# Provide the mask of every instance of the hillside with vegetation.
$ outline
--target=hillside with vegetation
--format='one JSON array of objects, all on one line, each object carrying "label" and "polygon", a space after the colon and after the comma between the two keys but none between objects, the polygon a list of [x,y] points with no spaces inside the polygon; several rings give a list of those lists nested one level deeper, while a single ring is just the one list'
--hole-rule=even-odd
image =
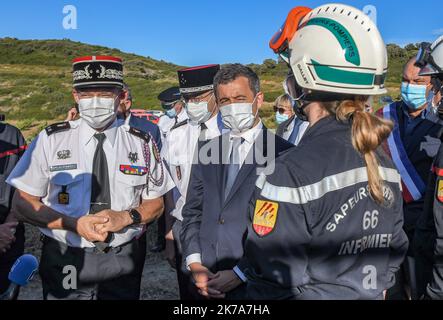
[{"label": "hillside with vegetation", "polygon": [[[159,103],[156,98],[159,92],[173,85],[177,85],[177,79],[176,72],[181,66],[166,62],[121,51],[117,49],[86,44],[69,40],[20,40],[12,38],[0,38],[0,113],[5,114],[7,118],[25,132],[28,137],[32,137],[49,123],[63,119],[68,109],[72,106],[71,87],[71,60],[75,57],[86,55],[113,55],[121,57],[124,61],[126,81],[132,89],[134,98],[134,108],[151,109],[160,109]],[[266,105],[262,112],[268,126],[273,127],[272,103],[276,97],[283,93],[282,82],[288,72],[285,62],[268,59],[261,64],[253,64],[249,65],[261,76],[262,88],[265,93]],[[404,48],[392,44],[387,46],[389,57],[389,69],[387,83],[389,93],[395,100],[398,96],[402,65],[417,52],[417,45],[410,44]]]}]

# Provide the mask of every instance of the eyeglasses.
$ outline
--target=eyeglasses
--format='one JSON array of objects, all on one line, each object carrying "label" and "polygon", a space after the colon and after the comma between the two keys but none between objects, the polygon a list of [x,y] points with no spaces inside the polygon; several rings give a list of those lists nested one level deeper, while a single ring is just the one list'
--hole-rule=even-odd
[{"label": "eyeglasses", "polygon": [[175,107],[175,105],[181,101],[182,100],[176,100],[176,101],[168,103],[163,103],[161,104],[163,109],[169,110]]},{"label": "eyeglasses", "polygon": [[102,98],[111,98],[115,99],[118,95],[114,92],[110,92],[111,91],[107,92],[77,92],[79,99],[86,99],[95,97]]},{"label": "eyeglasses", "polygon": [[287,109],[281,106],[273,106],[274,112],[279,112],[277,113],[284,114],[287,110]]},{"label": "eyeglasses", "polygon": [[188,97],[184,97],[184,101],[186,102],[199,103],[205,101],[210,95],[212,100],[213,91],[209,91],[208,93],[202,96],[198,97],[199,96]]}]

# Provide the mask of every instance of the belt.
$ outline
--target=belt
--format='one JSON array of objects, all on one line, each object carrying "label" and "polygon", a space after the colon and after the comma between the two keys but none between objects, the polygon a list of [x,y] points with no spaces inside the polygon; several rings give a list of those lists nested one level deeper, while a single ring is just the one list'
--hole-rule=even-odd
[{"label": "belt", "polygon": [[95,254],[105,254],[113,252],[114,253],[119,253],[123,248],[124,247],[130,244],[135,241],[138,241],[139,238],[136,237],[125,243],[119,246],[115,247],[107,247],[103,249],[99,249],[98,247],[88,247],[84,248],[78,247],[73,247],[63,242],[54,239],[43,234],[41,234],[40,239],[44,244],[47,243],[51,242],[56,243],[60,246],[68,249],[75,250],[83,251],[83,252]]}]

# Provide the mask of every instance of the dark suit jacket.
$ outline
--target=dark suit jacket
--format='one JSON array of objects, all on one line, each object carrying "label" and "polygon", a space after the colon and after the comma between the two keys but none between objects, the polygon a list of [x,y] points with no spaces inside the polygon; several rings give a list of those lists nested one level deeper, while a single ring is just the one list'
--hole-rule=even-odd
[{"label": "dark suit jacket", "polygon": [[[395,103],[399,123],[395,124],[399,129],[402,142],[409,159],[424,183],[427,185],[434,157],[427,154],[426,150],[427,138],[433,138],[439,140],[443,139],[442,138],[443,127],[439,124],[423,118],[420,116],[414,120],[415,125],[409,133],[406,132],[406,121],[407,116],[404,111],[407,107],[403,105],[402,100]],[[423,211],[425,197],[423,196],[420,200],[409,203],[404,203],[403,209],[404,211],[404,228],[411,242],[415,229],[416,223]],[[383,143],[386,149],[387,142]],[[378,114],[379,114],[383,111],[379,110]]]},{"label": "dark suit jacket", "polygon": [[245,161],[240,170],[230,193],[225,201],[224,192],[225,186],[225,171],[228,166],[224,164],[229,162],[229,151],[229,133],[205,143],[199,144],[199,150],[211,150],[207,153],[214,156],[215,161],[222,164],[213,163],[207,164],[199,163],[193,165],[191,173],[190,184],[188,188],[187,201],[183,209],[183,222],[180,237],[183,248],[184,257],[197,253],[201,253],[203,265],[213,272],[232,269],[243,255],[243,242],[246,236],[248,217],[247,218],[249,201],[255,189],[255,183],[259,173],[256,169],[265,167],[268,163],[263,161],[264,156],[270,157],[274,153],[276,158],[285,151],[293,147],[293,145],[273,134],[265,128],[258,136],[247,158],[253,161]]},{"label": "dark suit jacket", "polygon": [[283,138],[284,133],[288,130],[287,129],[294,120],[295,116],[296,115],[294,115],[284,122],[279,125],[276,131],[276,135],[282,138]]}]

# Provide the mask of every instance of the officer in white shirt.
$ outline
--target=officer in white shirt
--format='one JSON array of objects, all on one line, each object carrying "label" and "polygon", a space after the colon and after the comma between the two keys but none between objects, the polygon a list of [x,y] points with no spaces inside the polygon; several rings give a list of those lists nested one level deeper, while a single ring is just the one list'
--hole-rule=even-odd
[{"label": "officer in white shirt", "polygon": [[120,299],[139,299],[140,283],[146,251],[145,226],[163,213],[163,195],[173,188],[174,184],[163,164],[157,147],[150,134],[131,127],[115,117],[121,99],[125,98],[123,91],[123,67],[121,59],[113,57],[92,56],[73,59],[74,98],[79,104],[80,120],[51,125],[39,134],[6,181],[17,190],[13,200],[13,208],[17,213],[18,219],[39,227],[44,236],[40,268],[44,299]]},{"label": "officer in white shirt", "polygon": [[[172,129],[179,128],[188,124],[188,117],[184,108],[184,104],[181,98],[180,89],[177,87],[172,87],[161,92],[158,96],[158,98],[165,113],[160,119],[158,125],[160,129],[161,133],[162,150],[161,151],[162,156],[168,153],[168,145],[170,148],[175,141],[170,141],[166,143],[167,136]],[[166,249],[166,254],[169,258],[170,252],[168,251],[173,251],[173,246],[171,241],[171,246],[167,248],[166,233],[170,231],[172,226],[173,220],[169,212],[174,209],[173,197],[169,193],[165,198],[165,214],[158,219],[157,230],[157,243],[149,250],[156,253],[161,252]]]},{"label": "officer in white shirt", "polygon": [[173,194],[175,206],[171,213],[175,220],[172,231],[176,249],[175,256],[181,298],[186,300],[193,299],[198,296],[194,286],[190,283],[189,272],[185,268],[181,252],[181,245],[179,241],[179,236],[181,228],[182,214],[182,209],[186,201],[191,170],[195,151],[199,140],[209,140],[221,135],[223,130],[223,123],[215,100],[213,89],[213,78],[220,68],[220,65],[208,65],[179,70],[178,75],[180,86],[180,92],[185,103],[186,112],[189,119],[189,123],[174,126],[167,136],[164,149],[164,153],[165,159],[168,164],[171,175],[177,187],[173,189]]},{"label": "officer in white shirt", "polygon": [[162,139],[163,145],[167,135],[173,127],[182,126],[188,122],[188,117],[186,112],[184,108],[184,104],[181,98],[180,91],[178,87],[171,87],[161,92],[158,96],[158,98],[165,113],[159,120],[158,125],[162,134]]}]

